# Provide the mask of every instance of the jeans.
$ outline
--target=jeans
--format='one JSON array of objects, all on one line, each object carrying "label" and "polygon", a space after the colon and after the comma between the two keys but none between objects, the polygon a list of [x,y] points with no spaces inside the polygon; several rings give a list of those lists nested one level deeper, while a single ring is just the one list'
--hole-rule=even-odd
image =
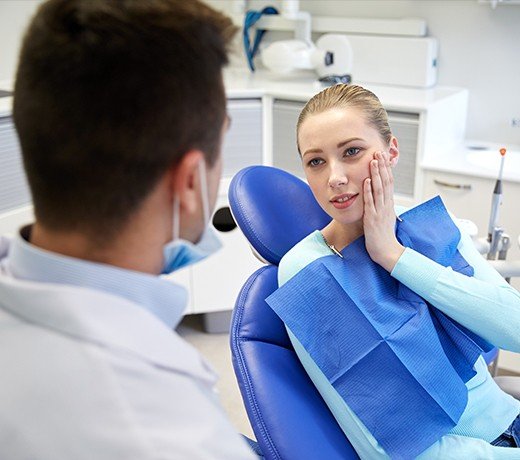
[{"label": "jeans", "polygon": [[508,428],[503,434],[490,443],[495,446],[519,448],[520,446],[520,414]]}]

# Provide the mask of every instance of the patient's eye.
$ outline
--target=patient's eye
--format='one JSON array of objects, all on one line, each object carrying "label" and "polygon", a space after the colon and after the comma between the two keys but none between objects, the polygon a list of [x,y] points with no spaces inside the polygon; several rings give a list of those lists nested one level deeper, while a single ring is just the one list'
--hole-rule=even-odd
[{"label": "patient's eye", "polygon": [[361,150],[361,148],[355,147],[348,147],[344,152],[344,156],[349,157],[351,157],[357,155]]},{"label": "patient's eye", "polygon": [[323,160],[319,158],[312,158],[307,164],[311,167],[315,167],[320,165],[324,163],[324,160]]}]

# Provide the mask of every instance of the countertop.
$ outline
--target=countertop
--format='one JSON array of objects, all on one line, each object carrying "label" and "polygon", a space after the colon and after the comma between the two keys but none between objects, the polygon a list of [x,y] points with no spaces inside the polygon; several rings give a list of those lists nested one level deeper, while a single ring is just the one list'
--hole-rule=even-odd
[{"label": "countertop", "polygon": [[[261,97],[265,95],[286,100],[306,101],[327,86],[316,80],[316,75],[303,71],[298,74],[284,77],[275,75],[266,71],[259,70],[253,74],[246,69],[227,69],[224,73],[225,86],[228,98],[250,98]],[[361,85],[375,93],[387,110],[396,110],[406,112],[421,112],[433,104],[447,97],[467,91],[463,88],[438,86],[427,89],[412,88],[383,85],[376,85],[354,81],[353,83]]]},{"label": "countertop", "polygon": [[[0,117],[10,116],[12,109],[12,97],[8,96],[9,97],[0,97]],[[6,91],[13,91],[13,82],[6,80],[0,82],[0,89]]]},{"label": "countertop", "polygon": [[520,183],[520,145],[504,145],[473,140],[468,140],[461,145],[451,150],[429,158],[425,158],[420,164],[423,169],[478,177],[496,179],[499,173],[501,157],[499,150],[504,146],[507,150],[504,161],[503,180]]}]

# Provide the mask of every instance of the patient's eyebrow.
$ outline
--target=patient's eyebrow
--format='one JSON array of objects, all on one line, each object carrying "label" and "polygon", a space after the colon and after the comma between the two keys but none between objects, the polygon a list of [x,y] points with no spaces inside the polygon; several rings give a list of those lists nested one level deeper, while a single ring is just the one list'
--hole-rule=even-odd
[{"label": "patient's eyebrow", "polygon": [[363,139],[358,137],[352,137],[354,138],[350,138],[337,144],[337,147],[338,149],[346,145],[351,142],[356,141],[363,141]]},{"label": "patient's eyebrow", "polygon": [[[339,149],[353,141],[365,141],[361,138],[357,137],[353,137],[343,141],[337,144],[336,148]],[[319,148],[312,148],[307,150],[303,153],[302,158],[306,155],[312,153],[323,153],[323,150]]]},{"label": "patient's eyebrow", "polygon": [[323,153],[323,150],[318,148],[313,148],[315,149],[309,149],[304,152],[302,156],[303,157],[308,154],[315,153]]}]

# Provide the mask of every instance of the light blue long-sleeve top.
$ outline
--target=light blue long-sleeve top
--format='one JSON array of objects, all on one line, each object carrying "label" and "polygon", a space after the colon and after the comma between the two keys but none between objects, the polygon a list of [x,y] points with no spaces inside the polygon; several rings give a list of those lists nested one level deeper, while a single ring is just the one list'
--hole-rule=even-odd
[{"label": "light blue long-sleeve top", "polygon": [[[460,253],[474,269],[474,277],[467,277],[437,263],[407,247],[392,271],[391,275],[447,315],[501,349],[520,352],[520,293],[509,285],[479,254],[468,235],[461,228],[461,239],[458,246]],[[504,432],[520,412],[520,402],[503,392],[493,380],[482,357],[475,364],[476,375],[466,384],[468,391],[468,403],[457,425],[446,435],[420,455],[419,459],[520,459],[520,449],[493,446],[489,443]],[[361,459],[385,459],[389,458],[377,441],[336,391],[294,335],[288,330],[289,336],[299,358],[311,379]],[[321,232],[315,231],[292,248],[282,259],[279,265],[278,280],[280,287],[306,266],[318,258],[331,255],[331,250],[325,242]],[[401,207],[395,207],[398,215],[406,210]]]}]

